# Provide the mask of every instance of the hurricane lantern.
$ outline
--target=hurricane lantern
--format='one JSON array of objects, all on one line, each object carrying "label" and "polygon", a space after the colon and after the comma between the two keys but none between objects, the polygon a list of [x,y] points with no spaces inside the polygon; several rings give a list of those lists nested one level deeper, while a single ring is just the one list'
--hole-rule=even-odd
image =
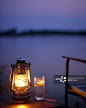
[{"label": "hurricane lantern", "polygon": [[11,81],[10,88],[13,92],[13,97],[12,95],[13,99],[22,99],[29,98],[30,97],[29,90],[31,87],[31,77],[30,66],[31,64],[30,63],[26,63],[25,60],[25,59],[20,58],[18,59],[17,60],[16,64],[12,65],[11,64],[11,68],[10,81]]}]

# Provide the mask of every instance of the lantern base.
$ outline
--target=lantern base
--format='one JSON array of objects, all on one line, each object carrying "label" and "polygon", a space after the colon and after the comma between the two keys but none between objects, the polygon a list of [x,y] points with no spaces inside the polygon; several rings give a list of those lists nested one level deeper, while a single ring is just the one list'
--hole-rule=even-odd
[{"label": "lantern base", "polygon": [[30,96],[29,92],[25,93],[18,94],[18,93],[13,92],[13,94],[12,98],[17,100],[18,99],[19,100],[26,99],[30,98]]}]

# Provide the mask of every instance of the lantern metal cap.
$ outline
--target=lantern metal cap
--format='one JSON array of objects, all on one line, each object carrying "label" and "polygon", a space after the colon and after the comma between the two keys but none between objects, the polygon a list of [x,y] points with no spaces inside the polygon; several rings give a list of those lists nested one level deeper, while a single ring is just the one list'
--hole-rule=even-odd
[{"label": "lantern metal cap", "polygon": [[18,57],[17,62],[25,62],[26,60],[27,59],[19,58]]}]

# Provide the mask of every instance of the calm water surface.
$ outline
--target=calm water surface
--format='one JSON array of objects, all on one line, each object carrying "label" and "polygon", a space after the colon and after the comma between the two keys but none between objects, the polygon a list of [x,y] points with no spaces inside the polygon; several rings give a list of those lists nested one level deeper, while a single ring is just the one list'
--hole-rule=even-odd
[{"label": "calm water surface", "polygon": [[[45,84],[46,92],[47,92],[52,96],[60,103],[63,105],[64,105],[65,96],[64,91],[65,93],[65,85],[63,84],[54,84],[54,75],[64,75],[65,73],[65,67],[66,59],[62,58],[62,56],[66,56],[78,58],[86,60],[86,37],[82,36],[37,36],[31,37],[25,36],[21,37],[0,37],[0,65],[4,65],[4,63],[7,63],[9,67],[9,71],[10,69],[10,65],[16,63],[17,58],[25,58],[26,60],[26,62],[31,62],[31,70],[32,86],[31,90],[34,90],[33,82],[34,78],[34,76],[40,76],[44,75],[46,79],[46,86]],[[72,75],[86,75],[86,68],[85,64],[72,61],[70,61],[70,70],[69,74]],[[72,99],[71,101],[73,101]]]}]

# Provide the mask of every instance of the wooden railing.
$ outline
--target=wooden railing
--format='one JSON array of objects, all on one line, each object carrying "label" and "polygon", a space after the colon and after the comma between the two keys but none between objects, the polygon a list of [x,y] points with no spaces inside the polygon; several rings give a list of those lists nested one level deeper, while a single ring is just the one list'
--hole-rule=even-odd
[{"label": "wooden railing", "polygon": [[[70,91],[68,91],[68,87],[69,89],[70,87],[68,84],[68,77],[69,65],[69,60],[72,60],[84,63],[86,63],[86,60],[79,59],[75,58],[62,56],[62,58],[66,58],[66,76],[65,89],[65,108],[69,107],[68,106],[68,93],[70,93]],[[74,95],[81,96],[76,93],[72,92],[71,92],[71,94],[76,94]]]}]

